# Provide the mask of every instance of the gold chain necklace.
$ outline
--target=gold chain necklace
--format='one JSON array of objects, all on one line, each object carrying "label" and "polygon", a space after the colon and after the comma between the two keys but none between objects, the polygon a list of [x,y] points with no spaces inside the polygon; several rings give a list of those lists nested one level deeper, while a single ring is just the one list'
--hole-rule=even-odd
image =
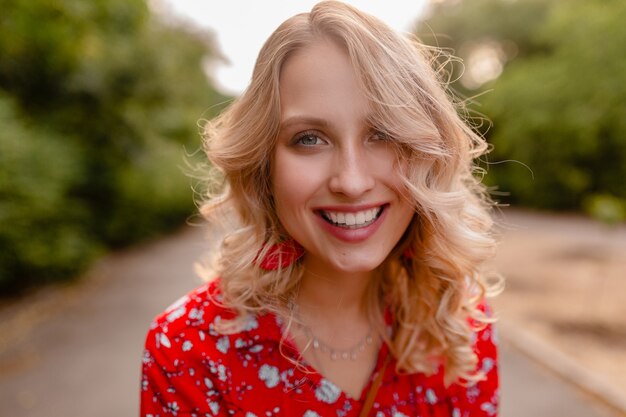
[{"label": "gold chain necklace", "polygon": [[330,355],[330,359],[334,361],[338,359],[347,360],[356,360],[359,354],[365,351],[366,347],[373,343],[372,330],[370,330],[366,336],[352,347],[347,349],[337,349],[328,345],[315,336],[310,328],[310,327],[303,325],[302,326],[314,349]]},{"label": "gold chain necklace", "polygon": [[351,347],[346,349],[337,349],[327,344],[316,337],[312,330],[308,325],[304,324],[300,316],[297,303],[292,299],[289,303],[289,308],[292,314],[296,319],[296,323],[303,329],[305,334],[309,341],[310,346],[315,350],[329,355],[331,360],[335,361],[339,359],[344,360],[350,360],[355,361],[360,353],[364,352],[366,348],[374,342],[373,333],[371,326],[367,334],[361,340]]}]

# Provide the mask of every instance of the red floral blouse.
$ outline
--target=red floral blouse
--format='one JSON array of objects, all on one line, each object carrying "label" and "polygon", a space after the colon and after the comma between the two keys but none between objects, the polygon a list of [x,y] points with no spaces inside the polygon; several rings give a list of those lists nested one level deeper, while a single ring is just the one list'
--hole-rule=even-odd
[{"label": "red floral blouse", "polygon": [[[308,365],[297,367],[285,357],[298,358],[298,352],[292,344],[284,341],[280,348],[282,322],[273,314],[250,316],[244,329],[237,334],[223,335],[215,331],[215,323],[234,316],[231,312],[215,303],[219,298],[218,284],[212,283],[203,285],[182,298],[155,319],[147,336],[143,358],[140,415],[145,417],[186,416],[220,416],[271,417],[275,416],[324,417],[328,416],[347,417],[358,416],[370,385],[378,373],[388,349],[384,344],[380,350],[376,367],[360,398],[352,398]],[[479,365],[486,374],[486,379],[471,386],[452,385],[446,389],[443,383],[443,371],[429,377],[420,373],[399,375],[395,372],[394,359],[387,368],[369,416],[376,417],[461,417],[496,416],[498,404],[498,381],[496,355],[496,336],[489,326],[475,334],[475,350],[479,357]]]}]

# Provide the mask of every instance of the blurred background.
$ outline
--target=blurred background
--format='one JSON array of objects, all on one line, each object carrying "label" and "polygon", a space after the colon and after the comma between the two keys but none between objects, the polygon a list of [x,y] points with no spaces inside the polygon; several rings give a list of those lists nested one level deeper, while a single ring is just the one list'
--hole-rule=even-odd
[{"label": "blurred background", "polygon": [[[197,169],[204,165],[199,134],[201,121],[215,116],[246,87],[259,46],[279,23],[293,14],[309,10],[315,1],[223,2],[219,5],[195,0],[0,0],[0,397],[9,409],[0,415],[83,415],[85,408],[99,404],[97,415],[135,414],[142,340],[151,318],[198,282],[192,267],[205,248],[203,230],[184,226],[198,223],[194,202],[203,192]],[[522,415],[530,397],[544,409],[524,415],[576,415],[553,404],[573,395],[570,405],[590,416],[587,405],[600,415],[626,414],[626,146],[626,2],[619,0],[470,0],[389,2],[347,1],[442,50],[438,61],[468,120],[494,147],[479,163],[499,208],[501,250],[495,262],[507,280],[507,291],[494,302],[502,318],[503,342],[525,359],[507,353],[510,372],[505,392],[517,393],[503,409],[503,416]],[[526,358],[538,366],[536,375],[524,375]]]}]

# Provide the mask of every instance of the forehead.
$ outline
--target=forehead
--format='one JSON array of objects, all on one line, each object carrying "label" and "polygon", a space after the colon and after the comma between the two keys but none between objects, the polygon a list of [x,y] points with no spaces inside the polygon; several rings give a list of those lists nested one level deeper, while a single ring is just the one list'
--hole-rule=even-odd
[{"label": "forehead", "polygon": [[354,68],[347,53],[333,41],[326,39],[318,39],[296,52],[286,60],[281,71],[279,83],[282,121],[292,116],[313,115],[323,118],[334,116],[341,117],[357,116],[361,118],[368,113],[369,107],[368,102],[360,84]]}]

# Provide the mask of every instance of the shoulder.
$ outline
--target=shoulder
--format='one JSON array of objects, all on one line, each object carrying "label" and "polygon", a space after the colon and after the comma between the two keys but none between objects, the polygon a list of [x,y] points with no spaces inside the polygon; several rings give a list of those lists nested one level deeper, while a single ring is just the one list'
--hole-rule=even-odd
[{"label": "shoulder", "polygon": [[217,281],[199,287],[182,297],[154,319],[147,334],[142,362],[142,409],[146,414],[153,414],[153,408],[179,410],[198,415],[217,415],[215,410],[226,409],[228,404],[239,404],[241,387],[252,386],[250,380],[269,388],[277,386],[283,376],[276,365],[279,352],[277,348],[281,335],[280,323],[274,314],[245,315],[239,330],[224,335],[220,321],[236,318],[235,312],[224,305]]},{"label": "shoulder", "polygon": [[249,315],[242,320],[242,326],[238,331],[225,333],[220,326],[220,322],[237,318],[237,313],[232,309],[224,305],[220,285],[220,280],[216,279],[197,288],[182,297],[154,318],[150,326],[146,339],[145,348],[149,351],[175,354],[178,359],[185,358],[189,360],[195,356],[224,361],[238,350],[249,348],[265,342],[273,343],[280,340],[282,334],[279,320],[273,314]]},{"label": "shoulder", "polygon": [[218,321],[223,318],[227,319],[235,317],[235,313],[231,310],[221,304],[222,298],[218,279],[204,284],[198,287],[180,298],[168,307],[161,313],[154,318],[150,326],[150,333],[165,333],[171,336],[175,336],[190,330],[195,330],[212,331],[216,320]]},{"label": "shoulder", "polygon": [[192,368],[203,361],[208,357],[222,362],[227,358],[219,351],[220,341],[220,335],[216,328],[216,323],[223,317],[234,317],[234,313],[220,304],[219,281],[214,281],[202,285],[180,298],[153,319],[146,336],[143,362],[145,372],[151,368],[158,368],[163,372],[172,372],[187,368]]}]

